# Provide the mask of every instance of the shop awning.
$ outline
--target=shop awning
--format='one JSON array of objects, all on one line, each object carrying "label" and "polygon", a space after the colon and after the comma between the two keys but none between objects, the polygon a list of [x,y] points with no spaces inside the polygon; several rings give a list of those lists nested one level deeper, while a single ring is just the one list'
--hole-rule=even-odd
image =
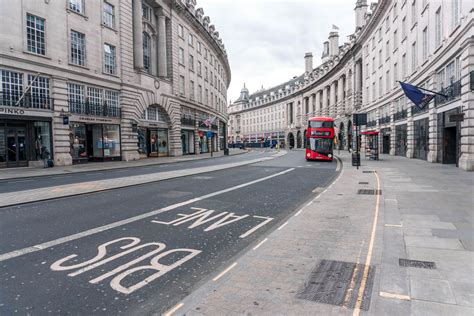
[{"label": "shop awning", "polygon": [[361,132],[360,134],[365,135],[377,135],[380,133],[377,131],[363,131],[365,132]]}]

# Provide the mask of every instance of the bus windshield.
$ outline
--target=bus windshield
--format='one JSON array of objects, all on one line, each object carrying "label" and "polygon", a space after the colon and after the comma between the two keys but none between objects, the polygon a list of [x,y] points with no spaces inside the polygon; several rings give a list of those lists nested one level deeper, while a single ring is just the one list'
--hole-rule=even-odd
[{"label": "bus windshield", "polygon": [[313,151],[323,154],[333,153],[332,152],[333,139],[327,138],[309,138],[309,148]]},{"label": "bus windshield", "polygon": [[332,128],[333,126],[333,122],[327,121],[309,121],[309,128]]}]

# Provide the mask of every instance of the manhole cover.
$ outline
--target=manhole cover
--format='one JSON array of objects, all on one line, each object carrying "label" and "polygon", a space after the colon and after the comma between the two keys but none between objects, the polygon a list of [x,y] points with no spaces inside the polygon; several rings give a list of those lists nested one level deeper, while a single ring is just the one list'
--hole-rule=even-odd
[{"label": "manhole cover", "polygon": [[429,269],[436,269],[436,267],[435,262],[425,261],[419,261],[415,260],[405,259],[400,258],[399,261],[399,265],[403,267],[411,267]]},{"label": "manhole cover", "polygon": [[[319,264],[312,271],[307,281],[298,292],[295,297],[316,302],[341,306],[348,308],[354,308],[356,303],[361,282],[364,273],[365,265],[347,262],[328,260],[321,260]],[[370,266],[368,272],[365,289],[362,298],[361,309],[368,310],[370,306],[370,302],[374,278],[375,270],[375,266]]]},{"label": "manhole cover", "polygon": [[370,195],[380,195],[382,194],[382,190],[366,189],[359,189],[357,193],[357,194]]}]

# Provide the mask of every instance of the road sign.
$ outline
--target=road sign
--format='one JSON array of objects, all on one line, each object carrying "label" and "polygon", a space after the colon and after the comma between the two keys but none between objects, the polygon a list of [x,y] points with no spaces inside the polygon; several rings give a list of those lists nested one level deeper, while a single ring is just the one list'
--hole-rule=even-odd
[{"label": "road sign", "polygon": [[206,133],[207,138],[212,138],[213,134],[213,132],[211,131],[207,131],[207,135]]}]

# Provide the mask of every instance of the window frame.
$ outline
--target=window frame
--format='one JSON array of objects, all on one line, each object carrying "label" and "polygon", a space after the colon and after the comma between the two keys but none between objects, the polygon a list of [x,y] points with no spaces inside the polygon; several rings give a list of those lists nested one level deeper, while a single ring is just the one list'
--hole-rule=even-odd
[{"label": "window frame", "polygon": [[[26,49],[28,53],[36,54],[37,55],[46,56],[46,19],[42,18],[38,16],[27,12],[26,15],[26,21],[25,25],[26,29]],[[42,21],[43,25],[42,26],[42,30],[37,28],[38,21]],[[34,27],[29,26],[29,22],[34,23]],[[30,45],[30,40],[29,38],[31,34],[32,40],[31,38],[32,45]],[[43,41],[38,41],[38,34],[40,34],[40,39]],[[34,21],[33,22],[29,20],[29,17],[32,17]],[[32,35],[30,32],[31,29]]]},{"label": "window frame", "polygon": [[[103,1],[103,6],[102,23],[103,25],[112,29],[115,29],[115,6],[106,1]],[[107,7],[111,8],[111,13],[106,10]],[[108,22],[110,20],[111,20],[111,24],[110,26]]]},{"label": "window frame", "polygon": [[[85,33],[82,33],[71,28],[70,33],[70,37],[69,62],[74,65],[82,67],[86,67],[87,53],[86,41],[86,37]],[[82,63],[80,62],[74,62],[77,60],[79,61],[80,54],[79,53],[79,47],[76,47],[77,52],[75,54],[74,51],[74,45],[78,45],[82,43],[83,50],[82,54],[83,58],[82,59]],[[79,43],[74,44],[74,38],[73,34],[77,35],[77,39],[79,39],[83,42],[78,44]],[[78,55],[75,58],[74,55]]]}]

